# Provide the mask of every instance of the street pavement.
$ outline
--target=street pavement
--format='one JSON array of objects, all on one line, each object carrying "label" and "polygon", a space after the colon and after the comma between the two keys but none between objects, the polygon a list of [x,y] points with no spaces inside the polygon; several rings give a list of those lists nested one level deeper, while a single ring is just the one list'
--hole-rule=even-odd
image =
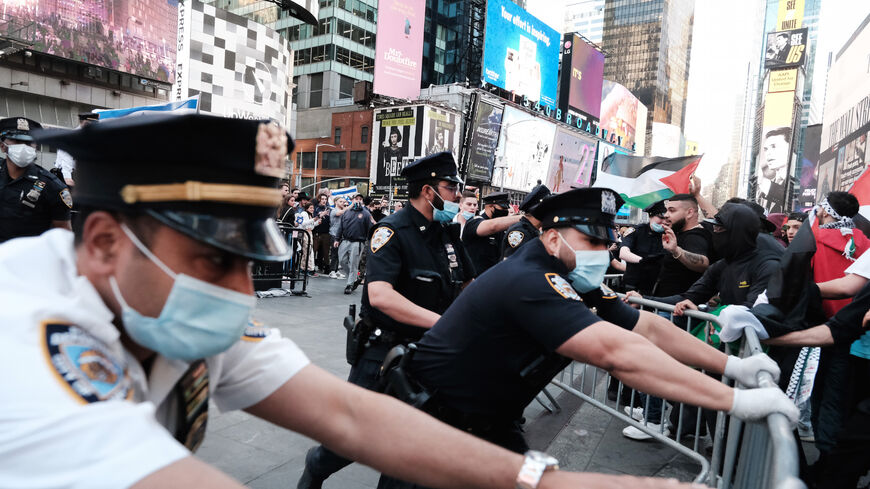
[{"label": "street pavement", "polygon": [[[697,465],[687,458],[654,442],[636,442],[625,439],[621,434],[624,424],[592,406],[564,394],[556,398],[563,409],[553,415],[534,402],[526,410],[526,430],[530,445],[534,448],[548,451],[559,459],[563,469],[621,474],[674,477],[689,482],[697,471]],[[313,440],[258,419],[243,412],[219,413],[212,405],[205,441],[196,455],[253,489],[293,488],[302,472],[306,450],[316,444]],[[352,302],[359,306],[361,288],[350,295],[343,295],[344,281],[321,276],[308,280],[308,296],[289,296],[259,299],[254,317],[267,325],[276,328],[299,345],[313,363],[343,379],[349,374],[349,366],[344,359],[345,331],[341,322]],[[324,488],[376,488],[378,472],[359,464],[353,464],[327,479]],[[555,395],[558,389],[551,386],[548,390]]]}]

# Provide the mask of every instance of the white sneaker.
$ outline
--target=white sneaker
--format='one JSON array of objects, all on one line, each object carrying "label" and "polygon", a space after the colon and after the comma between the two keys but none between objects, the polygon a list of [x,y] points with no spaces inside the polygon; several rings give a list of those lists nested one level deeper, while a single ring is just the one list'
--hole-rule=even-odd
[{"label": "white sneaker", "polygon": [[337,272],[336,277],[336,278],[341,279],[346,279],[346,275],[341,272]]},{"label": "white sneaker", "polygon": [[625,406],[624,409],[625,414],[635,420],[639,421],[643,421],[644,417],[643,418],[644,409],[641,407],[637,407],[633,408],[629,406]]},{"label": "white sneaker", "polygon": [[[642,441],[652,439],[653,437],[645,432],[633,426],[628,426],[622,430],[622,435],[633,440]],[[670,435],[670,430],[665,426],[662,431],[662,425],[653,423],[647,423],[646,427],[655,433],[659,433],[666,437]]]},{"label": "white sneaker", "polygon": [[328,277],[334,279],[338,278],[336,273],[335,271],[331,271],[328,276],[330,276]]}]

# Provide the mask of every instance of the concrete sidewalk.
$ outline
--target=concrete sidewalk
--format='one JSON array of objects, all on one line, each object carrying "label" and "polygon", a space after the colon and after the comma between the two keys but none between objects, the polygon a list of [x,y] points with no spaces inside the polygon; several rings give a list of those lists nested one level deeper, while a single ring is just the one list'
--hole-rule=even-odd
[{"label": "concrete sidewalk", "polygon": [[[560,413],[550,414],[535,402],[526,410],[526,430],[531,447],[548,451],[560,459],[563,469],[649,476],[674,477],[689,482],[697,472],[696,464],[672,450],[652,442],[634,442],[621,436],[623,424],[595,408],[563,394],[558,399],[564,410]],[[253,417],[243,412],[219,414],[214,408],[210,415],[206,439],[196,455],[252,488],[294,488],[303,468],[305,454],[315,441]],[[349,374],[349,366],[345,360],[345,331],[341,324],[350,303],[360,304],[361,288],[349,296],[343,294],[344,281],[318,277],[309,280],[309,297],[291,296],[258,300],[255,317],[266,324],[279,329],[301,347],[313,363],[343,379]],[[359,464],[353,464],[327,480],[324,488],[376,488],[379,473]],[[549,391],[554,394],[559,390],[551,386]]]}]

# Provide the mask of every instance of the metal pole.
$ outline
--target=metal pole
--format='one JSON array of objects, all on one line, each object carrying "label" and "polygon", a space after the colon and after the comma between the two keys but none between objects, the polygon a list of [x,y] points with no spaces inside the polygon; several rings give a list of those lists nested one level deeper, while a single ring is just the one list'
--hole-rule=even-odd
[{"label": "metal pole", "polygon": [[313,189],[313,193],[316,194],[317,190],[317,178],[318,156],[318,150],[320,146],[320,144],[316,144],[315,149],[314,173],[314,180],[313,184],[314,188]]}]

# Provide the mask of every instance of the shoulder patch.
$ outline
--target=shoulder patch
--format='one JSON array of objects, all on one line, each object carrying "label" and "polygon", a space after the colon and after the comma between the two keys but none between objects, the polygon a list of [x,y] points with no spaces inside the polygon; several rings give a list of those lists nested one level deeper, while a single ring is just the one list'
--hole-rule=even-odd
[{"label": "shoulder patch", "polygon": [[246,327],[241,340],[249,342],[259,342],[266,338],[269,332],[269,328],[265,327],[260,321],[251,320]]},{"label": "shoulder patch", "polygon": [[372,236],[370,247],[372,252],[375,253],[389,241],[394,234],[394,231],[388,227],[383,226],[376,229]]},{"label": "shoulder patch", "polygon": [[566,299],[581,301],[579,294],[574,289],[569,282],[556,273],[546,273],[545,276],[550,286],[559,294]]},{"label": "shoulder patch", "polygon": [[616,293],[606,285],[602,284],[601,283],[600,289],[602,293],[602,298],[609,299],[613,299],[618,297]]},{"label": "shoulder patch", "polygon": [[126,363],[113,355],[105,344],[78,327],[64,324],[43,323],[45,356],[58,379],[76,399],[83,403],[89,403],[112,400],[132,399],[134,391],[127,369]]},{"label": "shoulder patch", "polygon": [[71,194],[68,188],[64,188],[59,194],[61,200],[67,207],[72,208],[73,204]]},{"label": "shoulder patch", "polygon": [[507,237],[507,241],[509,245],[513,248],[515,248],[520,245],[523,241],[524,237],[524,232],[516,230],[510,232]]}]

